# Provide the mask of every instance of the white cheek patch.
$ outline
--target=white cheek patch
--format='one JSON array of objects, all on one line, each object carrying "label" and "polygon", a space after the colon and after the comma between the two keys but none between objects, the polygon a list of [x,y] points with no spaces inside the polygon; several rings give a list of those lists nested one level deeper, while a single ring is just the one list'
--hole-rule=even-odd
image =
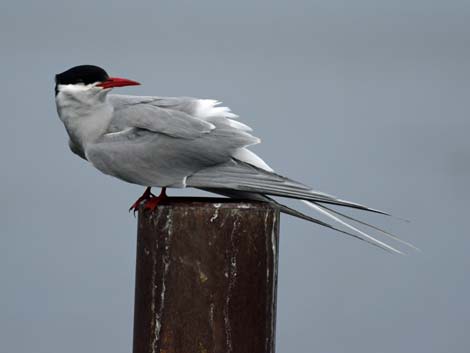
[{"label": "white cheek patch", "polygon": [[76,84],[59,84],[58,87],[58,91],[61,92],[67,93],[68,92],[72,93],[83,92],[87,91],[95,87],[96,87],[97,83],[87,84],[80,83]]},{"label": "white cheek patch", "polygon": [[96,86],[96,82],[92,84],[59,84],[57,87],[57,93],[55,97],[57,107],[60,115],[63,113],[65,114],[64,109],[73,109],[68,112],[75,115],[80,112],[84,114],[89,111],[91,107],[100,105],[104,103],[106,96],[108,90],[104,90]]}]

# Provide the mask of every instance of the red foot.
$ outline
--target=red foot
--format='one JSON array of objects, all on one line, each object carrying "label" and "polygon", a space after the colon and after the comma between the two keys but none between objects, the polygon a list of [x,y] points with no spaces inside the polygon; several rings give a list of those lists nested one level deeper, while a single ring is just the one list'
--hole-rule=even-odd
[{"label": "red foot", "polygon": [[167,188],[163,187],[159,196],[157,197],[152,197],[147,200],[144,205],[144,209],[147,209],[152,211],[163,201],[169,197],[166,194],[166,189]]},{"label": "red foot", "polygon": [[155,196],[151,191],[151,187],[147,187],[147,188],[141,197],[138,198],[133,205],[129,208],[129,212],[133,211],[135,216],[135,214],[138,210],[141,202],[149,200]]}]

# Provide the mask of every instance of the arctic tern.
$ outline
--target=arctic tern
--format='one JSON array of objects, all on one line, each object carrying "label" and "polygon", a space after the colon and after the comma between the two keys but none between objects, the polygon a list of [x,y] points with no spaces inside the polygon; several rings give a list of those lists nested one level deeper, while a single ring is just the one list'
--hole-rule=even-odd
[{"label": "arctic tern", "polygon": [[[68,134],[71,151],[89,162],[100,171],[127,182],[147,187],[144,193],[130,208],[135,212],[143,201],[145,209],[154,209],[165,196],[166,187],[178,188],[191,187],[234,198],[242,198],[270,202],[279,208],[281,212],[313,222],[365,241],[391,252],[402,252],[344,221],[348,219],[369,227],[406,245],[413,246],[381,229],[346,215],[325,205],[342,206],[383,214],[387,213],[357,203],[346,201],[325,193],[317,191],[303,184],[275,173],[272,168],[246,147],[259,143],[259,139],[251,134],[252,128],[236,120],[238,116],[215,100],[184,97],[131,96],[109,94],[114,87],[140,85],[135,81],[109,76],[103,68],[91,65],[82,65],[74,67],[55,76],[55,98],[58,114]],[[275,201],[272,196],[291,198],[300,200],[315,210],[347,228],[346,231]],[[151,187],[162,187],[162,193],[157,197],[151,193]]]}]

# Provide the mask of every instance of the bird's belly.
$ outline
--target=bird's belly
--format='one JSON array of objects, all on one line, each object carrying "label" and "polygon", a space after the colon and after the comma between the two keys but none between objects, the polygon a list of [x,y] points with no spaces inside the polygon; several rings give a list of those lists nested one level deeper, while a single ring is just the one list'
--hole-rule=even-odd
[{"label": "bird's belly", "polygon": [[111,142],[106,142],[87,146],[86,151],[87,159],[99,170],[105,174],[110,175],[127,182],[144,186],[167,187],[185,187],[185,178],[193,172],[187,167],[183,167],[159,151],[158,146],[144,143],[126,142],[115,143]]}]

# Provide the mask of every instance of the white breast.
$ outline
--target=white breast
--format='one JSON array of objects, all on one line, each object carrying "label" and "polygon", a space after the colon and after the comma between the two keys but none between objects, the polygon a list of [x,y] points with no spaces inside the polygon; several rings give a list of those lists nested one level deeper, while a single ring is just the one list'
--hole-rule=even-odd
[{"label": "white breast", "polygon": [[58,114],[66,129],[72,141],[86,151],[86,144],[94,142],[106,133],[113,114],[113,108],[111,104],[107,103],[106,98],[102,91],[97,88],[86,90],[78,90],[74,89],[63,89],[59,91],[56,97],[56,103]]}]

